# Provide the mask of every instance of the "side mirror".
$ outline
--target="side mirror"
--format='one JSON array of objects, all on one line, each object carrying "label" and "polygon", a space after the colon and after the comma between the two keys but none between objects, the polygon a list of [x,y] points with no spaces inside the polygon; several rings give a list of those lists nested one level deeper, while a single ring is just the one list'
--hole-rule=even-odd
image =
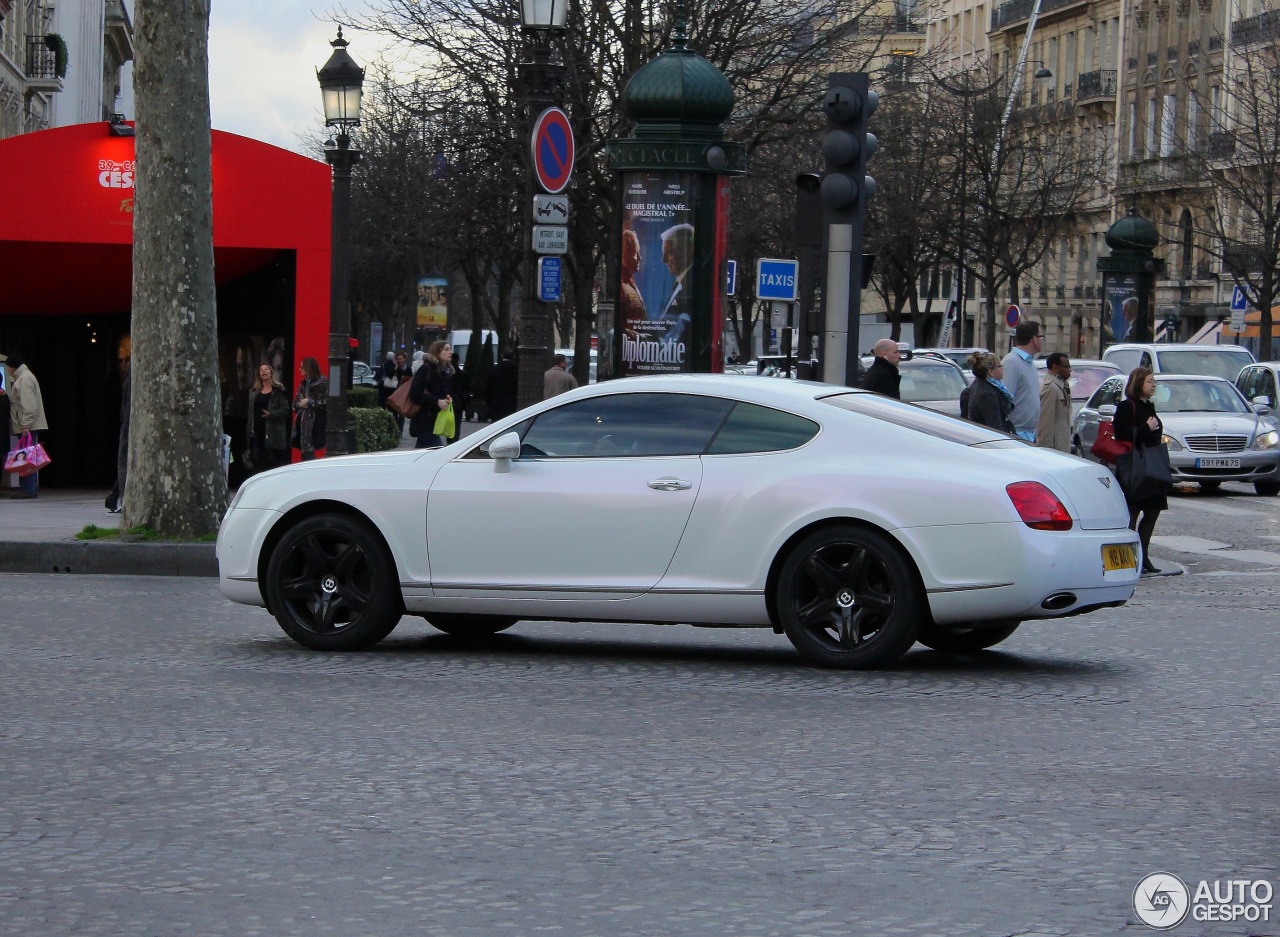
[{"label": "side mirror", "polygon": [[1253,403],[1253,410],[1259,415],[1263,416],[1268,415],[1271,411],[1269,398],[1264,396],[1254,398]]},{"label": "side mirror", "polygon": [[496,473],[506,473],[510,471],[512,460],[519,458],[522,444],[519,434],[513,431],[502,435],[491,443],[488,451],[490,458],[494,460],[494,469]]},{"label": "side mirror", "polygon": [[1105,420],[1109,420],[1113,419],[1117,410],[1117,406],[1110,404],[1100,405],[1098,409],[1099,418]]}]

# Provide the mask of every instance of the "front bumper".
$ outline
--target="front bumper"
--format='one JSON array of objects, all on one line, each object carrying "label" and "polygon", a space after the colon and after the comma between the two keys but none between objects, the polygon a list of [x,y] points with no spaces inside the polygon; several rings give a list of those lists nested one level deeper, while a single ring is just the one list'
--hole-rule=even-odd
[{"label": "front bumper", "polygon": [[[1280,481],[1280,449],[1258,451],[1247,450],[1225,453],[1207,453],[1184,450],[1170,453],[1170,463],[1174,481]],[[1197,461],[1206,459],[1227,460],[1239,460],[1239,466],[1196,466]]]}]

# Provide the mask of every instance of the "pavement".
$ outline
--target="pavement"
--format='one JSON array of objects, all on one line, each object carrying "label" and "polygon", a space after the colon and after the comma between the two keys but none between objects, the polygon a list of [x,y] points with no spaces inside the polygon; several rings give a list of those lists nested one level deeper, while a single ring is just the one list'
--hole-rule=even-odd
[{"label": "pavement", "polygon": [[[140,575],[218,577],[214,543],[128,542],[113,540],[76,541],[75,536],[91,523],[101,528],[119,529],[120,515],[107,512],[104,503],[108,490],[41,489],[38,499],[21,499],[0,491],[0,573]],[[460,435],[466,436],[486,425],[481,423],[465,422]],[[413,448],[414,440],[405,432],[399,448]]]}]

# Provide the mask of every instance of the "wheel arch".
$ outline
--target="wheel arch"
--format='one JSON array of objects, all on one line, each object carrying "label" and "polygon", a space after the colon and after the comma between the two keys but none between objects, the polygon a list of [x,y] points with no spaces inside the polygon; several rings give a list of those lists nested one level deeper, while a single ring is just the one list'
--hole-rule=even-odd
[{"label": "wheel arch", "polygon": [[[381,545],[390,559],[395,570],[397,585],[402,581],[395,555],[381,530],[366,514],[348,503],[329,499],[318,499],[295,506],[279,518],[267,533],[257,557],[257,575],[260,593],[268,612],[274,614],[270,607],[265,583],[271,555],[284,534],[295,524],[312,516],[329,513],[342,514],[365,525]],[[400,604],[403,611],[403,592],[397,588]]]},{"label": "wheel arch", "polygon": [[816,531],[837,527],[852,526],[881,536],[897,551],[910,569],[920,593],[922,606],[932,621],[922,576],[912,552],[893,533],[873,523],[855,517],[835,516],[817,520],[798,529],[785,541],[772,560],[766,577],[765,592],[766,608],[775,633],[783,634],[776,604],[776,588],[781,569],[798,542]]}]

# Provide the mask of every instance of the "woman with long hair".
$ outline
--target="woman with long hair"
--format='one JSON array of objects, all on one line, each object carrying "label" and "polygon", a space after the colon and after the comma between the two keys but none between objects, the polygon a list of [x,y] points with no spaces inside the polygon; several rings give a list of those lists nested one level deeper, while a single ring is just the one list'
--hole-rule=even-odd
[{"label": "woman with long hair", "polygon": [[271,364],[263,363],[259,366],[257,379],[249,392],[246,429],[249,469],[251,474],[288,464],[289,456],[290,402],[285,389],[275,378]]},{"label": "woman with long hair", "polygon": [[422,365],[414,375],[409,392],[409,399],[423,408],[410,422],[410,431],[416,440],[415,448],[424,448],[448,445],[450,438],[443,434],[436,434],[435,425],[440,413],[452,407],[456,371],[452,363],[452,346],[444,340],[438,340],[431,345],[424,356]]},{"label": "woman with long hair", "polygon": [[967,419],[1013,435],[1014,429],[1009,417],[1013,407],[1012,395],[1001,382],[1003,375],[1003,364],[998,356],[990,352],[979,352],[969,356],[968,363],[976,381],[967,389],[967,397],[962,400],[962,413]]},{"label": "woman with long hair", "polygon": [[294,402],[294,409],[297,415],[295,423],[294,446],[301,450],[301,460],[306,461],[316,458],[315,450],[324,448],[325,442],[328,385],[327,378],[321,373],[316,358],[308,356],[302,359],[299,370],[302,376]]},{"label": "woman with long hair", "polygon": [[[1130,373],[1125,389],[1125,400],[1120,403],[1113,418],[1113,431],[1115,440],[1133,442],[1134,448],[1162,446],[1163,426],[1151,401],[1156,391],[1156,378],[1150,368],[1138,367]],[[1143,551],[1142,573],[1150,575],[1161,572],[1151,562],[1149,552],[1151,539],[1159,514],[1168,507],[1166,495],[1161,494],[1135,500],[1125,491],[1130,517],[1130,528],[1138,531]]]}]

